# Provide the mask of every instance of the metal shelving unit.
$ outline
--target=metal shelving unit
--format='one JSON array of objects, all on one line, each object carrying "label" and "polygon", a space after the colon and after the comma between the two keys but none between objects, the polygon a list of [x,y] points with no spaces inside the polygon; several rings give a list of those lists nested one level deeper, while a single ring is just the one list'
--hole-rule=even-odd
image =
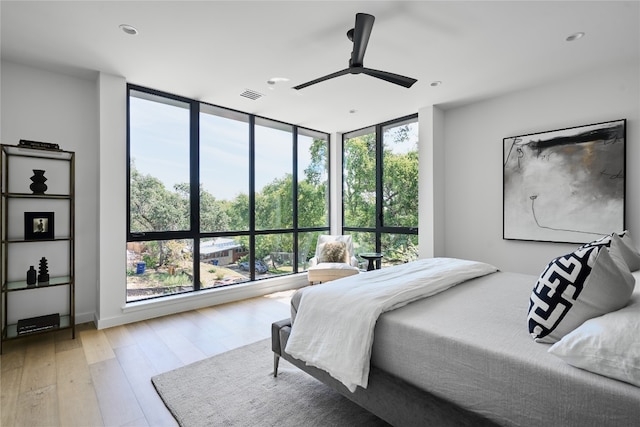
[{"label": "metal shelving unit", "polygon": [[[75,153],[71,151],[28,148],[20,146],[0,144],[0,194],[2,211],[0,223],[0,249],[1,253],[0,273],[1,293],[2,301],[0,305],[2,325],[2,333],[0,343],[0,352],[5,341],[69,328],[75,339],[75,245],[74,241],[75,229],[74,225],[75,203]],[[23,333],[19,333],[16,319],[21,319],[20,307],[15,307],[11,300],[18,295],[30,295],[23,292],[35,292],[53,288],[66,288],[68,292],[68,305],[65,312],[55,313],[60,315],[60,325],[55,328]],[[52,204],[62,203],[61,213],[54,221],[62,225],[63,235],[56,234],[45,239],[26,239],[25,234],[20,231],[23,227],[17,214],[25,209],[40,210],[52,209]],[[56,256],[63,254],[66,259],[62,266],[56,265],[57,273],[50,276],[48,283],[27,284],[24,266],[18,268],[16,260],[10,262],[12,250],[29,254],[31,263],[44,252]],[[33,194],[28,192],[28,183],[23,179],[17,179],[21,172],[24,177],[26,165],[37,167],[46,164],[50,172],[64,176],[68,175],[68,185],[56,185],[52,194]],[[44,312],[38,315],[46,315],[52,313]]]}]

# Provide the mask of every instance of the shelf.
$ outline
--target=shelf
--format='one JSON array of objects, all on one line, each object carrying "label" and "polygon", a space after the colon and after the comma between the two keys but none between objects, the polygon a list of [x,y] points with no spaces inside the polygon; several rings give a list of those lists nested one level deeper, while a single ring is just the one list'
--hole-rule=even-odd
[{"label": "shelf", "polygon": [[[65,330],[71,330],[71,337],[75,339],[75,225],[75,155],[72,151],[59,150],[55,144],[51,146],[56,149],[38,148],[0,144],[0,207],[2,211],[0,222],[0,289],[2,297],[0,304],[0,355],[2,351],[2,343],[7,340]],[[39,303],[32,306],[29,301],[33,295],[33,301],[46,297],[49,293],[56,296],[51,304],[47,304],[47,310],[64,312],[58,327],[18,334],[18,322],[11,325],[9,319],[23,318],[26,311],[40,311]],[[46,285],[35,284],[28,287],[26,282],[27,274],[24,257],[36,259],[41,257],[43,251],[45,255],[67,257],[61,267]],[[44,213],[52,221],[54,213],[61,226],[55,234],[52,226],[48,234],[22,233],[25,223],[21,218],[21,210]],[[31,168],[35,171],[43,169],[49,170],[52,186],[47,186],[44,194],[33,194],[32,187],[25,178]],[[19,178],[19,186],[11,186],[9,182]],[[19,292],[33,290],[33,294],[19,294]],[[65,294],[66,303],[62,303],[59,297]],[[40,294],[38,290],[53,288]],[[47,237],[46,239],[33,239],[38,236]],[[31,218],[25,211],[25,219]]]},{"label": "shelf", "polygon": [[71,200],[71,195],[67,194],[42,194],[20,193],[2,193],[3,197],[18,199],[50,199],[67,200]]},{"label": "shelf", "polygon": [[3,288],[3,291],[9,292],[14,291],[28,290],[35,289],[40,289],[57,286],[67,285],[71,285],[71,277],[67,276],[62,276],[58,277],[50,277],[49,284],[45,285],[38,285],[28,286],[25,280],[19,281],[15,281],[7,282]]},{"label": "shelf", "polygon": [[28,336],[51,332],[71,328],[71,319],[70,315],[60,315],[60,324],[58,328],[54,328],[18,335],[17,330],[17,324],[11,324],[7,325],[3,339],[6,340],[18,338],[22,338]]},{"label": "shelf", "polygon": [[68,241],[72,241],[73,239],[69,237],[59,237],[61,238],[47,239],[33,239],[29,240],[19,239],[13,239],[2,241],[2,243],[34,243],[47,242]]},{"label": "shelf", "polygon": [[4,145],[3,144],[3,148],[6,154],[17,156],[52,159],[57,160],[65,160],[70,161],[73,157],[73,152],[66,151],[62,150],[54,150],[30,148],[16,146]]}]

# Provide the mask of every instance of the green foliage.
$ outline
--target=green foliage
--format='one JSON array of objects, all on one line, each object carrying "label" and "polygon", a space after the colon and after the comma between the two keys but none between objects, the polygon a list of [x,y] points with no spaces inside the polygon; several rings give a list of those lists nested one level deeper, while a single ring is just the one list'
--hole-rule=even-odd
[{"label": "green foliage", "polygon": [[390,153],[385,153],[384,159],[383,182],[383,186],[382,190],[385,225],[390,226],[417,227],[418,221],[418,158],[417,151],[413,151],[403,155]]},{"label": "green foliage", "polygon": [[[145,253],[142,258],[148,268],[154,268],[159,265],[159,256],[153,256],[153,255],[149,253]],[[159,255],[159,253],[156,254]],[[154,242],[149,242],[152,243]]]},{"label": "green foliage", "polygon": [[131,169],[130,195],[131,223],[131,232],[162,231],[168,231],[183,230],[188,228],[187,221],[189,217],[188,205],[180,193],[166,190],[163,183],[158,179],[149,175],[143,175],[138,172],[133,163]]},{"label": "green foliage", "polygon": [[371,133],[346,140],[344,148],[344,162],[343,166],[344,182],[343,190],[344,220],[345,225],[359,227],[375,227],[376,202],[375,198],[376,190],[376,154],[375,134]]}]

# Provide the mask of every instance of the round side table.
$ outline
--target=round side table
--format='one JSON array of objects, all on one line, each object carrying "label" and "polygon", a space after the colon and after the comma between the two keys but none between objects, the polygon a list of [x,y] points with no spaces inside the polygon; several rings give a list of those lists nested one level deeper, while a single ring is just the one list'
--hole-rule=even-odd
[{"label": "round side table", "polygon": [[376,253],[371,252],[367,253],[360,253],[359,256],[364,259],[368,260],[368,264],[367,271],[375,270],[376,266],[375,262],[381,260],[384,255],[383,253]]}]

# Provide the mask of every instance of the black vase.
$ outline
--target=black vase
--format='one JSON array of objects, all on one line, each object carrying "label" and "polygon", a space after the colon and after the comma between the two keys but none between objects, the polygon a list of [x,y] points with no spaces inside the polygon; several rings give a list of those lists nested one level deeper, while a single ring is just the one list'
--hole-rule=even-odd
[{"label": "black vase", "polygon": [[32,182],[30,188],[34,194],[39,195],[44,194],[48,187],[44,182],[48,179],[44,176],[45,170],[39,170],[33,169],[34,175],[30,178]]},{"label": "black vase", "polygon": [[34,267],[35,266],[30,266],[30,268],[27,272],[27,276],[26,281],[28,286],[35,286],[36,283],[37,273]]}]

